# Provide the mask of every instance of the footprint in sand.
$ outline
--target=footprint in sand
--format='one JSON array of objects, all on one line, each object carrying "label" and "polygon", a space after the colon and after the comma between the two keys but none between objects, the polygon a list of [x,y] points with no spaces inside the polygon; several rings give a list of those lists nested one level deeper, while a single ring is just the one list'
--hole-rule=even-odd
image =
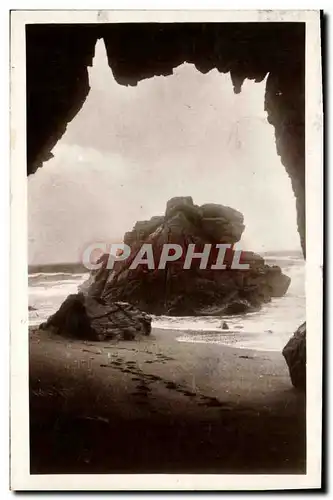
[{"label": "footprint in sand", "polygon": [[183,393],[182,394],[188,397],[196,397],[196,394],[190,391],[182,390],[184,391],[179,391]]},{"label": "footprint in sand", "polygon": [[142,383],[141,383],[137,385],[136,390],[132,395],[134,396],[143,397],[141,396],[148,397],[148,395],[151,391],[151,390],[146,384]]},{"label": "footprint in sand", "polygon": [[177,390],[178,388],[178,386],[173,382],[166,382],[165,385],[166,388],[171,389]]},{"label": "footprint in sand", "polygon": [[159,381],[163,381],[164,380],[160,377],[155,375],[145,375],[145,379],[148,380],[155,382]]},{"label": "footprint in sand", "polygon": [[137,385],[137,390],[145,392],[149,392],[152,390],[144,383],[142,383]]},{"label": "footprint in sand", "polygon": [[225,403],[219,401],[217,398],[205,396],[201,396],[201,399],[204,401],[200,403],[199,402],[200,406],[214,407],[227,408],[229,405]]},{"label": "footprint in sand", "polygon": [[157,357],[164,361],[171,361],[175,359],[173,358],[172,358],[166,355],[162,354],[157,354],[156,357]]}]

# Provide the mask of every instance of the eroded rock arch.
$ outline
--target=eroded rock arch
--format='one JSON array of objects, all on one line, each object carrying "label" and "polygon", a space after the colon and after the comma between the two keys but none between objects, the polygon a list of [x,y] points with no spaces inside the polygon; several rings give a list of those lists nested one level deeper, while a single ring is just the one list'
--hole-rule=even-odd
[{"label": "eroded rock arch", "polygon": [[173,69],[184,62],[193,63],[199,71],[205,73],[214,68],[221,72],[230,72],[235,92],[239,92],[246,77],[261,82],[269,72],[264,100],[269,122],[275,127],[277,152],[291,180],[297,203],[297,222],[302,248],[305,256],[305,22],[290,23],[140,23],[67,25],[53,24],[35,24],[26,26],[27,57],[27,142],[28,174],[34,173],[51,155],[51,150],[64,133],[68,122],[72,120],[82,106],[89,92],[89,83],[87,66],[91,66],[97,39],[104,38],[110,67],[117,82],[122,85],[136,85],[138,81],[154,76],[171,74]]}]

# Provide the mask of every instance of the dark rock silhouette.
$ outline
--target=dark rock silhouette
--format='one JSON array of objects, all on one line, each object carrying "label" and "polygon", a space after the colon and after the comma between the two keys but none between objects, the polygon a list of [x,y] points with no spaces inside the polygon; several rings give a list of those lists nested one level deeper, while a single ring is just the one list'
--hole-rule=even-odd
[{"label": "dark rock silhouette", "polygon": [[[195,205],[191,197],[177,197],[168,201],[165,215],[154,217],[148,221],[137,222],[132,231],[125,233],[124,242],[131,247],[131,254],[126,260],[116,262],[112,271],[106,268],[109,255],[105,254],[100,260],[103,264],[101,269],[92,273],[88,281],[84,283],[80,290],[90,296],[101,298],[108,303],[119,300],[131,303],[141,310],[154,314],[183,315],[221,315],[238,314],[258,310],[262,304],[270,301],[272,297],[279,297],[285,294],[290,284],[290,278],[284,275],[278,266],[268,267],[261,256],[252,252],[242,252],[241,264],[249,264],[249,269],[232,269],[234,249],[227,250],[224,260],[227,269],[221,270],[210,269],[216,261],[218,251],[217,244],[222,243],[233,244],[240,240],[244,228],[243,215],[232,208],[214,204]],[[196,253],[202,251],[205,244],[212,244],[211,251],[206,269],[200,269],[200,259],[193,259],[189,270],[183,268],[186,252],[190,244],[194,244]],[[184,254],[178,259],[167,263],[165,269],[157,269],[163,247],[165,243],[181,245]],[[129,269],[144,242],[152,245],[155,268],[150,270],[147,264],[140,264],[134,269]]]},{"label": "dark rock silhouette", "polygon": [[142,335],[149,335],[151,330],[151,320],[150,316],[140,311],[130,304],[115,302],[108,304],[89,296],[86,296],[82,293],[69,295],[62,304],[57,312],[48,318],[47,322],[41,324],[39,328],[43,329],[50,328],[58,334],[81,339],[98,340],[116,339],[123,340],[133,340]]},{"label": "dark rock silhouette", "polygon": [[306,322],[304,322],[296,331],[284,348],[282,352],[286,360],[288,366],[291,379],[292,383],[295,388],[305,391],[306,387]]},{"label": "dark rock silhouette", "polygon": [[[32,173],[51,157],[53,147],[66,131],[66,127],[84,103],[90,89],[87,66],[91,66],[96,40],[102,37],[105,41],[109,64],[116,81],[122,85],[135,85],[143,79],[161,75],[171,75],[174,68],[183,62],[194,64],[199,71],[206,73],[214,68],[223,73],[230,73],[235,92],[239,92],[246,77],[261,82],[267,77],[265,97],[265,107],[269,123],[275,127],[277,152],[291,180],[296,199],[297,221],[302,247],[305,256],[305,62],[304,54],[305,40],[305,23],[292,23],[236,23],[136,23],[135,28],[132,23],[67,24],[40,24],[28,24],[26,28],[26,55],[28,99],[27,106],[27,162],[28,174]],[[140,51],[135,43],[131,43],[134,28],[136,39],[140,40]],[[221,165],[222,170],[229,165]],[[105,99],[106,106],[111,104]]]}]

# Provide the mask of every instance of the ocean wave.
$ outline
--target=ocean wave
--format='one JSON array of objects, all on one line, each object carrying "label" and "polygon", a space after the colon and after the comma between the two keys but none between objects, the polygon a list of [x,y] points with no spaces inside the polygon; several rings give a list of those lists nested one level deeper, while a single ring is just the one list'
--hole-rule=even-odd
[{"label": "ocean wave", "polygon": [[47,281],[40,281],[36,283],[29,283],[30,286],[35,289],[35,290],[39,288],[43,289],[47,288],[53,290],[59,288],[64,288],[73,286],[77,286],[83,281],[81,280],[77,280],[70,279],[66,280],[59,280],[51,281],[53,280]]},{"label": "ocean wave", "polygon": [[61,272],[45,273],[42,272],[38,273],[34,273],[28,274],[28,279],[30,280],[45,279],[48,281],[56,276],[61,277],[66,279],[68,278],[72,278],[79,279],[87,277],[90,273],[79,273]]}]

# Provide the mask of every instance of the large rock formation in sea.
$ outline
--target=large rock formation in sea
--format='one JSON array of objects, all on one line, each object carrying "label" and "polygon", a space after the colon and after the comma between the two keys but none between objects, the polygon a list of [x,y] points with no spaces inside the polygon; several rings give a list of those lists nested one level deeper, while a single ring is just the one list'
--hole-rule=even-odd
[{"label": "large rock formation in sea", "polygon": [[288,366],[291,379],[292,383],[295,388],[305,391],[306,387],[306,322],[304,322],[296,331],[290,339],[284,348],[282,352],[284,356]]},{"label": "large rock formation in sea", "polygon": [[[233,269],[231,265],[234,255],[234,249],[227,250],[224,260],[227,269],[211,269],[211,264],[215,263],[218,251],[215,245],[223,243],[232,245],[239,241],[245,228],[242,214],[236,210],[226,206],[215,204],[195,205],[191,197],[177,197],[168,201],[164,215],[152,217],[149,221],[138,221],[132,231],[125,233],[124,242],[131,247],[131,254],[125,261],[116,261],[112,270],[107,268],[108,254],[101,257],[102,268],[92,272],[89,279],[81,287],[82,292],[92,297],[102,298],[105,302],[122,301],[128,302],[149,313],[175,315],[224,315],[248,312],[258,310],[262,304],[270,301],[272,297],[282,297],[286,292],[290,283],[290,278],[283,274],[278,266],[268,266],[260,255],[243,250],[240,262],[249,265],[249,269]],[[202,251],[205,244],[211,244],[212,248],[206,269],[199,269],[200,259],[193,259],[189,270],[183,268],[185,252],[190,244],[194,244],[196,252]],[[184,250],[182,257],[172,262],[168,262],[165,269],[156,269],[165,243],[181,245]],[[140,264],[134,269],[129,268],[144,242],[152,245],[155,269],[150,269],[147,264]]]},{"label": "large rock formation in sea", "polygon": [[123,340],[135,340],[138,336],[149,335],[151,331],[151,319],[149,315],[139,310],[130,304],[118,302],[114,302],[107,304],[102,300],[98,300],[82,293],[70,294],[62,304],[57,312],[48,318],[48,320],[40,325],[40,329],[50,329],[59,335],[88,340],[99,340],[99,341],[112,339]]}]

